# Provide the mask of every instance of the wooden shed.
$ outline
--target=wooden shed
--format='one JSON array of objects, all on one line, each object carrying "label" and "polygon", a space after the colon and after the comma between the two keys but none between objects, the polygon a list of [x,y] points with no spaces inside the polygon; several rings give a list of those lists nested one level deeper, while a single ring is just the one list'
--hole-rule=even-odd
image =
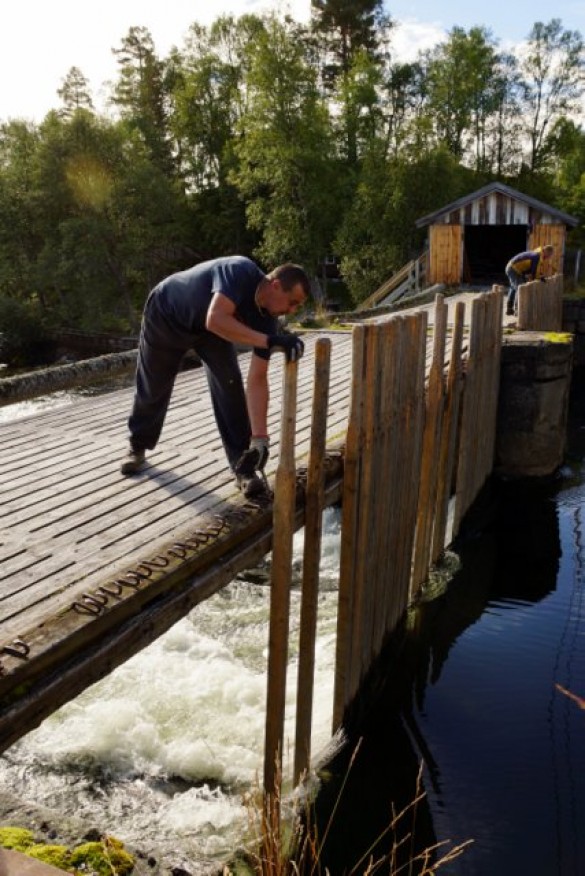
[{"label": "wooden shed", "polygon": [[428,251],[427,280],[430,284],[443,283],[450,285],[463,283],[480,285],[498,283],[506,284],[505,265],[513,255],[534,247],[551,244],[555,247],[552,265],[553,273],[561,273],[563,269],[567,226],[574,227],[579,224],[579,220],[508,186],[498,182],[493,182],[416,221],[417,228],[428,226]]}]

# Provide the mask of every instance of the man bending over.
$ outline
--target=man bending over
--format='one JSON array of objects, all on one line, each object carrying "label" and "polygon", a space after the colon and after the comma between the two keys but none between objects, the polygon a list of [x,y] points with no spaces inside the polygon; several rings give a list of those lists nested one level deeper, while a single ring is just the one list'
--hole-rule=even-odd
[{"label": "man bending over", "polygon": [[[302,340],[294,334],[279,334],[277,317],[295,312],[304,303],[310,292],[309,279],[301,266],[285,263],[266,275],[254,262],[244,256],[231,256],[207,261],[163,279],[150,293],[144,308],[139,344],[134,401],[129,419],[130,447],[120,469],[125,476],[138,472],[145,464],[145,450],[154,448],[159,440],[175,381],[183,356],[188,349],[194,349],[200,357],[207,376],[216,421],[229,464],[244,495],[249,498],[265,491],[265,484],[256,471],[263,471],[269,452],[267,421],[269,396],[268,367],[271,353],[275,350],[283,351],[288,361],[299,359],[305,349]],[[245,391],[235,348],[236,343],[253,347]]]}]

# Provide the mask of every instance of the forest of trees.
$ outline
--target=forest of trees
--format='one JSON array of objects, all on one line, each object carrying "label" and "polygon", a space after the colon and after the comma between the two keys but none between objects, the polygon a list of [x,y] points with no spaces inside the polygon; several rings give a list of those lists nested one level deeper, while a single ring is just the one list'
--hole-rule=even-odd
[{"label": "forest of trees", "polygon": [[[414,63],[397,63],[392,48],[394,22],[384,14],[381,0],[313,0],[310,26],[277,16],[220,17],[208,28],[193,22],[183,46],[160,58],[148,29],[133,26],[115,49],[118,77],[111,85],[107,112],[97,113],[83,71],[71,67],[56,95],[56,106],[39,125],[19,118],[0,121],[0,336],[7,346],[10,326],[19,326],[22,337],[36,338],[39,328],[76,327],[94,331],[135,332],[147,292],[160,277],[206,258],[233,253],[249,254],[267,269],[286,259],[301,263],[318,279],[324,259],[334,254],[340,261],[346,303],[359,301],[423,248],[424,236],[414,220],[496,179],[585,220],[584,42],[580,33],[565,28],[559,19],[534,23],[519,54],[504,53],[487,28],[453,28],[442,43],[420,54]],[[570,245],[583,246],[583,229],[571,231]]]}]

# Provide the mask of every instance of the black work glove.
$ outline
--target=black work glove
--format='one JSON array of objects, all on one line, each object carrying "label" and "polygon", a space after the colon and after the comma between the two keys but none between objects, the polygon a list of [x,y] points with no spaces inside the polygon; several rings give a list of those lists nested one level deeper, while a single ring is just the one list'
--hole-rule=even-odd
[{"label": "black work glove", "polygon": [[240,473],[249,474],[257,470],[263,472],[269,457],[269,436],[252,436],[248,449],[244,451],[237,464],[235,470],[238,475]]},{"label": "black work glove", "polygon": [[272,335],[268,336],[268,349],[271,351],[275,350],[283,352],[285,354],[287,361],[296,361],[301,358],[304,352],[304,343],[296,334],[292,334]]},{"label": "black work glove", "polygon": [[263,471],[269,458],[269,436],[252,436],[247,453],[256,455],[257,461],[254,467],[258,470]]}]

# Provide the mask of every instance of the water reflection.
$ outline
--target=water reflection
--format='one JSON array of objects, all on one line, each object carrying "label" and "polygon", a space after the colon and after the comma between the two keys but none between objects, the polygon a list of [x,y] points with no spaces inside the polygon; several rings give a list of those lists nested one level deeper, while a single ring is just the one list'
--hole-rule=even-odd
[{"label": "water reflection", "polygon": [[[491,519],[484,516],[480,526],[468,525],[457,549],[460,565],[443,594],[416,607],[383,656],[364,699],[351,710],[347,750],[334,759],[324,795],[330,806],[343,782],[354,745],[363,736],[362,746],[343,794],[344,804],[338,807],[323,860],[333,874],[343,874],[380,833],[393,803],[399,808],[412,796],[418,764],[423,763],[426,798],[414,834],[418,850],[438,840],[474,841],[461,857],[440,871],[457,876],[517,876],[521,873],[541,876],[585,874],[585,835],[581,829],[585,814],[585,713],[563,689],[585,698],[585,596],[583,591],[585,472],[584,394],[579,393],[572,408],[566,467],[558,479],[538,484],[499,483],[490,492]],[[380,842],[379,853],[389,848]]]}]

